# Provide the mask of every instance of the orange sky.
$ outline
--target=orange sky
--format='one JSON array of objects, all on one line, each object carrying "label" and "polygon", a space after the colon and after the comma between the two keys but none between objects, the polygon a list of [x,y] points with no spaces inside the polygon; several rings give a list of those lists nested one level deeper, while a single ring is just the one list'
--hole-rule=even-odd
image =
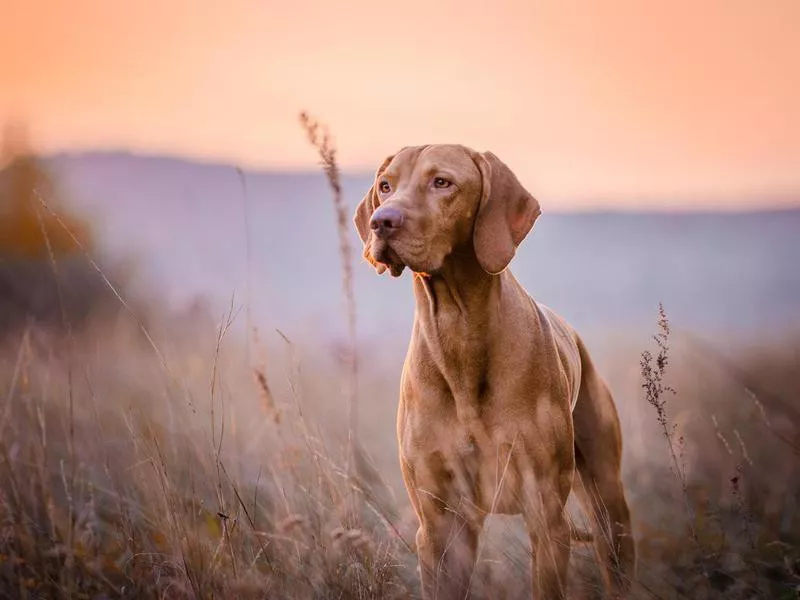
[{"label": "orange sky", "polygon": [[644,196],[686,195],[703,198],[705,205],[778,193],[800,193],[800,0],[669,0],[549,0],[413,0],[382,2],[371,0],[231,0],[214,2],[199,0],[0,0],[0,118],[27,118],[37,145],[44,150],[117,147],[221,158],[255,166],[307,167],[317,159],[298,126],[297,113],[304,108],[331,124],[344,168],[374,168],[387,153],[407,144],[454,141],[493,151],[513,167],[530,190],[567,208],[595,197],[616,205],[641,204]]}]

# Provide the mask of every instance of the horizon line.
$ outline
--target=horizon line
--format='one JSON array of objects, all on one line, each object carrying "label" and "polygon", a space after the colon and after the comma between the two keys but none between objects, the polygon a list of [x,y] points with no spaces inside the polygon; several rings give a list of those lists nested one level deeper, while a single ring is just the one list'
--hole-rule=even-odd
[{"label": "horizon line", "polygon": [[[552,214],[575,213],[596,214],[600,213],[637,214],[745,214],[791,212],[800,211],[800,189],[794,190],[745,190],[738,194],[729,192],[696,192],[688,191],[675,193],[652,191],[618,193],[599,191],[595,193],[563,195],[560,199],[572,205],[546,211]],[[324,172],[318,166],[291,166],[277,167],[257,165],[252,161],[238,161],[219,156],[212,156],[205,154],[186,154],[117,147],[63,149],[46,152],[34,152],[30,154],[42,160],[53,160],[61,158],[101,157],[121,156],[135,159],[169,161],[202,167],[239,169],[246,174],[257,175],[290,176],[314,175],[324,178]],[[707,206],[707,199],[735,199],[760,199],[760,206],[736,204]],[[340,169],[341,174],[347,177],[373,178],[374,172],[366,167],[362,169]],[[635,206],[613,206],[608,204],[607,198],[625,201],[635,200],[655,201],[656,205],[651,208],[645,203]],[[678,206],[665,206],[659,203],[671,200],[706,199],[698,204],[682,204]],[[593,203],[599,203],[597,207],[587,206]],[[0,172],[7,166],[1,165]]]}]

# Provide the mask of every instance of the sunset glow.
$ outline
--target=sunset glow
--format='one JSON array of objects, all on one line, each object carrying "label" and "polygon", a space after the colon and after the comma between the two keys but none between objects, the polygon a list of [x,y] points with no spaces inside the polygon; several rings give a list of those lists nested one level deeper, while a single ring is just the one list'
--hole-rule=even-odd
[{"label": "sunset glow", "polygon": [[0,119],[27,120],[35,142],[42,151],[118,148],[219,159],[262,168],[309,168],[317,161],[296,120],[303,108],[331,125],[344,169],[372,170],[386,154],[408,143],[457,142],[493,151],[515,169],[525,184],[567,208],[600,202],[607,206],[642,205],[650,196],[671,207],[699,200],[709,207],[798,202],[800,187],[800,1],[778,0],[762,3],[739,0],[640,2],[469,0],[381,2],[349,0],[346,5],[322,0],[213,2],[205,1],[4,0],[0,24]]}]

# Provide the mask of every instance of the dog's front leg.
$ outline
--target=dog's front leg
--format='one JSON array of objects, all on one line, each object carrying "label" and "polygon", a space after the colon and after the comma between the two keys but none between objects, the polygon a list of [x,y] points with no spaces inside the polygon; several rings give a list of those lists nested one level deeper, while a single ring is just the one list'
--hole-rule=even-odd
[{"label": "dog's front leg", "polygon": [[427,600],[464,600],[467,596],[474,567],[481,524],[447,508],[428,506],[428,511],[423,512],[420,526],[417,533],[416,540],[423,596]]},{"label": "dog's front leg", "polygon": [[562,599],[566,597],[568,567],[570,555],[570,531],[565,512],[565,506],[572,487],[574,472],[574,453],[564,448],[562,452],[552,451],[559,446],[541,441],[528,458],[523,479],[526,498],[526,504],[523,514],[530,537],[532,548],[532,577],[534,597],[544,600]]},{"label": "dog's front leg", "polygon": [[467,597],[477,552],[478,540],[483,523],[483,516],[458,490],[452,470],[446,467],[439,453],[435,453],[427,460],[418,462],[415,467],[405,460],[401,460],[401,468],[411,502],[419,520],[416,542],[423,599],[428,600],[462,600]]}]

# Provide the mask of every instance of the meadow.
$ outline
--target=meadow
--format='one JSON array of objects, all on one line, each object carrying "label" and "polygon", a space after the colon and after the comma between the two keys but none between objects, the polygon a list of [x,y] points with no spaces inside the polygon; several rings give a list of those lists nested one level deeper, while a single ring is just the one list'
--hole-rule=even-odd
[{"label": "meadow", "polygon": [[[46,194],[31,163],[14,163],[3,173],[4,231],[27,233],[3,236],[0,268],[0,598],[418,598],[414,537],[415,521],[399,479],[394,436],[394,411],[404,334],[390,340],[370,337],[332,341],[305,331],[297,337],[278,327],[263,328],[250,311],[258,299],[232,300],[224,312],[200,302],[175,310],[155,289],[145,294],[134,286],[135,268],[104,256],[95,241],[102,227],[71,213]],[[639,551],[639,576],[633,595],[643,598],[796,598],[800,596],[800,337],[789,322],[780,334],[734,338],[699,336],[653,304],[649,327],[599,342],[599,362],[618,400],[625,437],[625,478]],[[517,518],[497,518],[489,523],[473,585],[473,598],[515,598],[529,595],[528,546]],[[575,544],[570,589],[573,597],[602,598],[590,546]],[[342,311],[339,298],[332,300],[342,323],[359,314],[359,296],[351,292]],[[666,256],[646,255],[656,278]],[[347,291],[353,274],[345,270],[337,275]],[[339,198],[334,215],[349,210]],[[575,520],[583,516],[570,504]]]}]

